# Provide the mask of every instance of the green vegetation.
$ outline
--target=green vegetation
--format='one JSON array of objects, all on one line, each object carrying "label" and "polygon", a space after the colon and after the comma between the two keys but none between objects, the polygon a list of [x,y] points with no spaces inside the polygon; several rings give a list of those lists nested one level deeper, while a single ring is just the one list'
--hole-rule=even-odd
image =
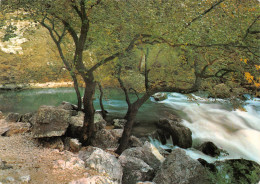
[{"label": "green vegetation", "polygon": [[11,25],[8,25],[5,31],[5,34],[3,38],[4,43],[5,41],[9,41],[10,38],[13,38],[17,36],[15,33],[15,32],[17,29],[17,27],[10,24]]}]

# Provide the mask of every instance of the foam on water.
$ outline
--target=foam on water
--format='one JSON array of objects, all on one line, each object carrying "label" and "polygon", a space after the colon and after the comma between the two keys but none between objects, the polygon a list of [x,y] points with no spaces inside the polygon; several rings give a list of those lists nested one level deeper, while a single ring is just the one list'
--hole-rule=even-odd
[{"label": "foam on water", "polygon": [[[229,152],[229,156],[224,158],[243,158],[253,160],[260,163],[260,110],[259,112],[260,103],[259,99],[248,100],[245,107],[246,111],[236,110],[227,110],[224,105],[214,103],[214,102],[198,97],[197,98],[200,103],[189,101],[186,96],[180,94],[172,93],[167,100],[161,102],[174,109],[179,110],[185,113],[183,124],[191,129],[193,139],[199,142],[212,141],[219,147]],[[211,162],[215,160],[194,150],[187,150],[187,154],[194,158],[203,158]],[[223,157],[218,159],[224,159]]]}]

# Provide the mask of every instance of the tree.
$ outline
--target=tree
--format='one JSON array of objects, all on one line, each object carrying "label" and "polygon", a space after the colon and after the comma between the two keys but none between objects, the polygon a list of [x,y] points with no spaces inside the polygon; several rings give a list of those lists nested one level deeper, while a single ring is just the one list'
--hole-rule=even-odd
[{"label": "tree", "polygon": [[[259,58],[256,54],[249,50],[257,50],[257,44],[253,43],[244,42],[244,39],[249,32],[254,33],[257,31],[248,31],[259,18],[256,13],[251,11],[253,4],[242,3],[234,4],[234,1],[221,1],[213,3],[206,1],[212,5],[186,24],[180,27],[181,32],[171,34],[168,32],[162,36],[157,37],[150,34],[143,34],[142,44],[160,45],[153,49],[153,56],[149,56],[149,48],[143,49],[141,54],[134,53],[134,58],[135,62],[129,62],[129,55],[126,61],[118,63],[118,69],[115,75],[125,95],[128,106],[128,110],[125,118],[127,122],[124,128],[123,136],[120,141],[120,145],[116,151],[119,155],[127,148],[129,139],[136,115],[139,109],[146,100],[152,95],[157,92],[178,92],[184,94],[195,92],[201,90],[210,92],[216,95],[216,91],[218,87],[223,86],[228,89],[226,95],[221,97],[235,99],[240,95],[246,92],[253,93],[243,88],[244,74],[246,75],[246,80],[250,83],[257,84],[253,77],[249,73],[258,71],[259,65],[249,67],[245,67],[245,63],[241,62],[241,57],[250,57],[253,64]],[[142,78],[136,74],[131,80],[141,80],[144,90],[140,98],[135,91],[133,83],[129,82],[129,71],[125,70],[129,65],[137,71],[141,72],[140,65],[135,64],[139,61],[143,61]],[[134,91],[136,95],[136,99],[132,103],[129,96],[130,91]],[[252,24],[244,24],[240,23],[249,20],[254,20]],[[188,4],[183,3],[187,10],[192,2],[188,0]],[[238,30],[234,32],[234,25],[240,26]],[[245,13],[242,20],[240,13]],[[222,96],[225,92],[220,88]],[[233,14],[226,13],[231,11]],[[137,58],[141,55],[141,59]],[[145,55],[143,50],[146,50]],[[123,81],[122,76],[125,76]],[[215,32],[209,31],[214,30]]]},{"label": "tree", "polygon": [[[94,119],[95,110],[93,104],[93,100],[96,84],[95,76],[98,70],[105,66],[109,63],[114,66],[111,62],[126,57],[128,52],[129,53],[140,45],[160,45],[171,48],[179,48],[181,53],[184,47],[192,48],[188,52],[201,48],[215,49],[226,50],[225,48],[237,48],[236,50],[243,50],[250,47],[244,43],[241,36],[245,27],[249,27],[248,22],[252,22],[256,17],[256,11],[251,12],[247,10],[257,5],[255,1],[237,3],[233,0],[205,1],[196,0],[178,1],[169,0],[165,1],[156,1],[146,0],[142,1],[134,0],[123,1],[109,0],[68,0],[46,1],[36,0],[32,1],[28,0],[20,0],[18,1],[8,1],[12,5],[7,8],[17,8],[25,11],[49,30],[49,32],[56,45],[62,59],[66,67],[70,72],[72,76],[80,75],[85,84],[85,91],[83,99],[83,105],[85,114],[83,131],[82,132],[82,141],[89,144],[95,132]],[[209,66],[205,68],[204,74],[202,68],[206,66],[199,63],[201,62],[192,58],[193,64],[187,65],[192,69],[197,69],[193,76],[193,81],[186,82],[186,88],[181,88],[177,85],[183,85],[182,81],[174,80],[174,85],[168,85],[169,79],[158,83],[155,79],[153,84],[149,76],[148,60],[146,62],[144,72],[145,95],[133,103],[129,103],[129,110],[126,117],[132,122],[140,106],[156,91],[174,91],[184,93],[192,92],[199,87],[200,79],[206,76]],[[224,77],[228,73],[232,73],[221,68],[214,75]],[[125,133],[120,143],[127,144],[129,133]],[[131,132],[132,123],[127,123],[125,130]],[[120,66],[116,77],[120,80],[121,71]],[[165,71],[160,68],[158,70],[162,77]],[[255,49],[254,43],[249,49]],[[124,90],[124,84],[119,83]],[[211,75],[206,78],[215,77]],[[125,147],[119,150],[120,153]]]}]

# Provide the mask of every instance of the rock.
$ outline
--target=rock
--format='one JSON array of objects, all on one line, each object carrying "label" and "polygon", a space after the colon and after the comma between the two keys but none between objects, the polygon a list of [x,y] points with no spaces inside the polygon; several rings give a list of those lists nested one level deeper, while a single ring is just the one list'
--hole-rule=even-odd
[{"label": "rock", "polygon": [[[70,137],[80,137],[81,135],[81,130],[83,126],[84,122],[84,113],[82,112],[78,112],[78,115],[74,116],[71,117],[70,126],[69,124],[68,132],[67,132]],[[94,120],[96,130],[98,131],[106,127],[106,122],[103,118],[99,113],[95,113]]]},{"label": "rock", "polygon": [[144,143],[143,147],[130,148],[125,150],[121,155],[126,156],[134,157],[142,160],[156,171],[157,170],[158,170],[160,166],[163,162],[165,159],[159,152],[156,147],[154,147],[151,143],[147,142]]},{"label": "rock", "polygon": [[25,175],[27,176],[22,176],[20,177],[20,181],[24,183],[28,183],[32,180],[31,179],[30,175]]},{"label": "rock", "polygon": [[162,101],[166,99],[167,99],[167,94],[165,93],[155,93],[155,94],[151,96],[157,101]]},{"label": "rock", "polygon": [[51,106],[41,106],[35,115],[33,119],[33,126],[32,130],[33,136],[34,138],[53,137],[60,136],[64,135],[69,125],[70,119],[71,121],[71,116],[69,112],[63,109],[56,108]]},{"label": "rock", "polygon": [[103,176],[91,176],[89,177],[80,179],[78,180],[72,181],[68,184],[100,184],[98,183],[103,184],[114,184],[114,182],[107,177]]},{"label": "rock", "polygon": [[214,164],[216,164],[218,169],[220,169],[220,173],[224,173],[224,177],[227,177],[231,179],[232,183],[256,183],[260,181],[260,165],[257,163],[256,162],[244,159],[231,159],[229,160],[222,161],[218,161]]},{"label": "rock", "polygon": [[202,165],[207,168],[212,172],[216,172],[217,170],[216,166],[214,164],[210,163],[209,163],[205,160],[201,158],[197,159],[201,164]]},{"label": "rock", "polygon": [[21,115],[18,113],[10,113],[6,116],[5,120],[8,122],[18,122],[20,119]]},{"label": "rock", "polygon": [[103,118],[101,114],[97,113],[95,113],[94,118],[94,123],[97,131],[105,128],[106,124],[107,124],[105,120]]},{"label": "rock", "polygon": [[10,165],[7,165],[7,162],[0,159],[0,170],[5,170],[14,168]]},{"label": "rock", "polygon": [[18,134],[22,134],[29,131],[31,126],[31,124],[27,123],[23,123],[20,122],[16,123],[11,123],[7,131],[3,134],[2,135],[10,137],[8,136],[12,136]]},{"label": "rock", "polygon": [[2,111],[0,111],[0,119],[3,119],[4,117],[4,113],[3,115]]},{"label": "rock", "polygon": [[70,139],[69,141],[70,151],[73,152],[77,152],[81,149],[82,145],[79,141],[78,139]]},{"label": "rock", "polygon": [[86,158],[83,161],[85,162],[85,166],[91,169],[93,169],[100,173],[108,175],[113,182],[118,184],[121,183],[122,179],[123,171],[122,167],[119,162],[114,155],[108,153],[99,148],[95,148],[95,149],[91,154],[89,157],[83,155],[79,156],[82,158]]},{"label": "rock", "polygon": [[82,148],[79,152],[78,157],[82,160],[84,161],[88,159],[93,152],[100,149],[100,148],[95,147],[91,146],[89,146]]},{"label": "rock", "polygon": [[59,137],[54,137],[52,138],[38,139],[39,141],[44,147],[52,149],[58,149],[59,151],[63,151],[64,149],[64,145],[62,139]]},{"label": "rock", "polygon": [[69,111],[71,115],[71,116],[75,116],[79,113],[77,111],[78,107],[77,106],[72,104],[68,102],[63,101],[57,108],[63,109]]},{"label": "rock", "polygon": [[160,169],[156,174],[155,179],[154,177],[153,182],[163,184],[208,184],[209,182],[207,178],[207,174],[205,168],[196,160],[194,160],[188,156],[186,154],[184,150],[177,148],[179,149],[174,149],[172,152],[166,159],[163,163]]},{"label": "rock", "polygon": [[138,138],[132,135],[131,137],[130,135],[130,144],[129,142],[130,147],[142,147],[143,145],[142,141]]},{"label": "rock", "polygon": [[57,160],[54,164],[53,168],[55,169],[59,168],[65,170],[63,169],[68,169],[72,170],[73,169],[80,169],[85,168],[85,165],[84,160],[83,162],[80,158],[76,157],[71,157],[71,158],[65,161],[66,160]]},{"label": "rock", "polygon": [[9,129],[10,131],[11,125],[12,127],[11,123],[9,123],[4,120],[0,120],[0,136],[6,135],[5,134]]},{"label": "rock", "polygon": [[122,119],[115,119],[113,120],[113,124],[115,128],[116,129],[123,129],[127,121],[128,120]]},{"label": "rock", "polygon": [[34,114],[35,113],[27,113],[23,115],[22,115],[20,119],[21,122],[26,123],[30,123],[31,125],[31,120]]},{"label": "rock", "polygon": [[158,123],[156,124],[158,128],[164,130],[162,131],[170,134],[172,138],[173,144],[178,146],[182,148],[190,148],[192,145],[192,133],[189,128],[186,127],[181,124],[181,123],[166,119],[160,119]]},{"label": "rock", "polygon": [[15,182],[15,179],[12,177],[10,176],[5,179],[7,182]]},{"label": "rock", "polygon": [[141,181],[148,181],[152,179],[154,175],[154,170],[147,164],[142,160],[134,157],[121,155],[119,158],[119,160],[123,168],[123,178],[122,183],[127,184],[136,184],[136,182]]},{"label": "rock", "polygon": [[65,110],[69,110],[68,111],[77,109],[76,106],[68,102],[64,101],[61,103],[62,104],[57,107],[63,109]]},{"label": "rock", "polygon": [[202,144],[198,149],[199,150],[205,154],[210,156],[213,157],[220,156],[221,151],[214,143],[210,142],[206,142]]},{"label": "rock", "polygon": [[74,116],[71,117],[71,121],[69,122],[69,126],[67,130],[67,134],[71,137],[80,137],[81,135],[81,130],[83,126],[84,120],[84,113],[82,112],[78,112],[78,115]]},{"label": "rock", "polygon": [[121,138],[123,131],[122,129],[113,129],[111,130],[103,129],[99,131],[98,131],[95,136],[92,142],[92,145],[96,147],[98,147],[104,149],[113,148],[117,148],[119,144],[119,139]]}]

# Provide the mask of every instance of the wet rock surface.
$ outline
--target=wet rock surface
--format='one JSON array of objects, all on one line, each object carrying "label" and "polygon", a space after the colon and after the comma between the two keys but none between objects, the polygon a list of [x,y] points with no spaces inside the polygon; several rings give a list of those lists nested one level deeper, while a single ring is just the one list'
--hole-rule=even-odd
[{"label": "wet rock surface", "polygon": [[166,140],[169,135],[171,136],[173,143],[173,144],[178,146],[182,148],[190,148],[192,145],[192,133],[190,129],[182,125],[180,122],[162,118],[156,124],[158,128],[162,130],[161,133],[159,131],[159,135],[161,136],[165,135],[166,136],[165,139]]}]

